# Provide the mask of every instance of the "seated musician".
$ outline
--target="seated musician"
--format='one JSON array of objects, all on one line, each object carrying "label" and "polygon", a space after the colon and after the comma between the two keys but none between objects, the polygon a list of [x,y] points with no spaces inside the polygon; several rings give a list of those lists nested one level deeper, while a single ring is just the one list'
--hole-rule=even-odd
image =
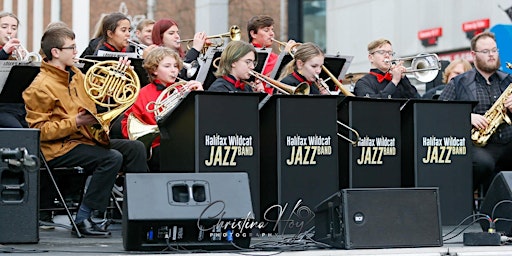
[{"label": "seated musician", "polygon": [[[20,45],[20,41],[16,38],[18,29],[19,21],[15,14],[7,12],[1,12],[0,15],[0,60],[17,59],[12,54]],[[0,103],[0,128],[26,128],[28,125],[25,120],[25,115],[26,113],[23,104],[13,103]]]},{"label": "seated musician", "polygon": [[[202,84],[197,81],[186,81],[177,86],[176,80],[179,72],[183,66],[182,61],[177,52],[167,47],[159,47],[150,51],[144,60],[144,67],[149,75],[150,84],[142,88],[136,101],[125,113],[121,123],[123,136],[127,139],[130,132],[128,129],[128,118],[130,113],[145,124],[152,125],[156,125],[155,113],[148,112],[147,107],[150,102],[154,103],[163,91],[170,86],[175,87],[176,90],[181,92],[195,90],[203,90]],[[148,163],[151,172],[158,172],[160,169],[160,138],[158,135],[151,145],[151,154]],[[160,108],[153,105],[149,109]],[[169,108],[173,106],[165,106],[161,108]]]},{"label": "seated musician", "polygon": [[393,56],[395,55],[390,41],[386,39],[379,39],[369,43],[368,47],[368,56],[371,66],[370,72],[356,82],[354,89],[354,94],[357,96],[361,96],[373,98],[418,98],[419,96],[417,90],[405,75],[406,68],[403,65],[403,61],[399,61],[396,63],[392,63]]},{"label": "seated musician", "polygon": [[137,58],[137,53],[134,53],[135,49],[131,47],[128,41],[130,35],[131,23],[128,17],[121,13],[117,12],[108,15],[103,18],[102,27],[101,38],[95,50],[94,55],[103,56],[109,56],[108,52],[124,53],[123,55],[133,58]]},{"label": "seated musician", "polygon": [[245,83],[251,76],[250,72],[255,68],[257,54],[255,48],[249,43],[242,41],[230,41],[222,53],[218,62],[218,68],[215,75],[218,78],[209,86],[208,91],[228,92],[264,92],[264,87],[259,79],[257,79],[253,82]]},{"label": "seated musician", "polygon": [[[92,177],[75,218],[79,232],[85,236],[96,237],[103,237],[110,236],[110,232],[99,226],[90,219],[93,210],[105,211],[108,204],[115,179],[119,172],[147,172],[146,155],[143,143],[136,141],[130,141],[122,139],[106,141],[99,137],[92,136],[86,131],[86,127],[99,123],[94,116],[96,112],[95,103],[87,93],[84,87],[85,75],[74,65],[77,52],[74,32],[68,28],[60,26],[49,29],[43,34],[41,41],[41,47],[47,59],[41,63],[40,72],[31,84],[23,93],[23,97],[27,113],[26,119],[30,127],[40,130],[41,150],[50,167],[54,168],[59,167],[81,166]],[[41,205],[50,205],[55,196],[48,194],[41,194]],[[49,184],[41,184],[41,191],[54,191]],[[129,66],[129,61],[125,58],[121,61]],[[76,230],[71,231],[76,235]]]},{"label": "seated musician", "polygon": [[[473,146],[471,151],[473,170],[473,189],[475,190],[482,184],[485,193],[495,175],[501,171],[507,171],[512,170],[512,131],[512,127],[506,123],[498,123],[493,133],[490,129],[498,119],[492,118],[488,119],[485,115],[489,110],[492,115],[501,116],[495,113],[502,113],[512,117],[512,95],[504,94],[512,82],[512,76],[500,70],[500,58],[494,33],[484,32],[473,37],[471,41],[471,53],[476,67],[450,80],[440,95],[439,100],[479,101],[473,109],[470,118],[471,124],[478,135],[480,130],[491,135],[484,143]],[[503,95],[503,101],[497,101]],[[479,134],[478,140],[483,139]]]},{"label": "seated musician", "polygon": [[443,73],[442,80],[442,84],[430,89],[423,94],[421,98],[428,99],[437,99],[448,82],[458,75],[466,72],[472,69],[470,62],[464,59],[456,59],[449,64],[445,69]]},{"label": "seated musician", "polygon": [[[210,43],[205,32],[197,32],[194,36],[192,47],[185,53],[180,42],[181,38],[179,32],[179,28],[178,24],[175,20],[168,18],[170,19],[161,19],[156,22],[153,27],[152,36],[153,44],[168,47],[178,52],[184,63],[191,63],[199,58],[202,49],[204,45]],[[180,77],[184,78],[190,77],[186,75],[187,70],[183,69],[180,73]],[[192,76],[190,78],[194,77]]]},{"label": "seated musician", "polygon": [[294,59],[287,64],[280,75],[279,79],[282,83],[293,86],[297,86],[301,83],[306,82],[310,87],[310,94],[319,94],[326,95],[330,94],[327,88],[322,86],[317,79],[321,72],[324,61],[324,54],[318,45],[311,43],[303,43],[298,46],[294,52]]},{"label": "seated musician", "polygon": [[[259,15],[251,17],[247,24],[247,29],[249,41],[254,47],[259,48],[271,48],[274,42],[273,40],[275,36],[274,29],[274,22],[273,18],[267,15]],[[263,75],[269,76],[275,66],[278,58],[278,54],[271,52],[268,58],[265,66],[262,72]],[[288,52],[291,47],[297,43],[293,40],[289,40],[283,50],[283,51]],[[273,86],[265,86],[265,90],[267,93],[272,94],[274,89]]]}]

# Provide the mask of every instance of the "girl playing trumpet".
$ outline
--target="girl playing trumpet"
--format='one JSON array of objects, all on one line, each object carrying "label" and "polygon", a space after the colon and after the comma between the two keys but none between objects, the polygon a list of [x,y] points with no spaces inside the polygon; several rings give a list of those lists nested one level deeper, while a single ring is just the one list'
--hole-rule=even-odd
[{"label": "girl playing trumpet", "polygon": [[[154,113],[147,111],[148,104],[155,101],[166,88],[170,86],[176,86],[174,90],[190,90],[203,90],[202,84],[197,81],[186,81],[186,83],[178,86],[175,83],[178,75],[183,66],[182,60],[177,52],[167,47],[158,47],[149,52],[144,61],[143,66],[149,75],[150,83],[141,89],[138,97],[135,103],[125,112],[123,120],[121,121],[123,137],[128,138],[128,118],[131,113],[138,119],[144,123],[150,125],[156,125],[156,121]],[[160,137],[157,137],[151,144],[152,155],[148,162],[148,166],[152,172],[156,172],[160,170]]]}]

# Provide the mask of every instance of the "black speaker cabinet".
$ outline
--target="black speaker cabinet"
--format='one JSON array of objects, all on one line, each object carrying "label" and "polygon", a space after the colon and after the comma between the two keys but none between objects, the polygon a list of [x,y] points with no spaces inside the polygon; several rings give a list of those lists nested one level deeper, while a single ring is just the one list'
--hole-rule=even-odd
[{"label": "black speaker cabinet", "polygon": [[438,188],[374,188],[362,189],[344,189],[326,199],[315,208],[315,240],[339,248],[353,249],[376,248],[419,247],[434,246],[442,246],[442,233],[440,221],[439,197]]},{"label": "black speaker cabinet", "polygon": [[178,249],[224,250],[239,247],[249,248],[251,231],[248,227],[254,222],[254,217],[247,173],[232,173],[174,173],[126,174],[124,192],[123,217],[122,221],[123,231],[123,245],[126,250],[138,250],[145,251],[165,249],[169,246]]},{"label": "black speaker cabinet", "polygon": [[[512,222],[507,221],[512,218],[512,203],[509,201],[512,200],[512,171],[502,171],[495,176],[486,194],[481,206],[480,213],[490,216],[493,220],[497,219],[503,219],[495,222],[496,231],[505,233],[508,236],[512,235]],[[489,222],[482,220],[480,223],[483,230],[486,231],[489,227]]]},{"label": "black speaker cabinet", "polygon": [[[37,243],[39,240],[38,212],[39,208],[39,199],[38,195],[39,183],[39,165],[38,161],[39,151],[39,129],[12,129],[0,128],[0,146],[1,150],[0,173],[0,243]],[[35,161],[36,166],[25,166],[29,162],[21,160],[27,156],[32,154]],[[28,155],[21,151],[21,148],[26,148]],[[11,161],[10,165],[7,161]]]}]

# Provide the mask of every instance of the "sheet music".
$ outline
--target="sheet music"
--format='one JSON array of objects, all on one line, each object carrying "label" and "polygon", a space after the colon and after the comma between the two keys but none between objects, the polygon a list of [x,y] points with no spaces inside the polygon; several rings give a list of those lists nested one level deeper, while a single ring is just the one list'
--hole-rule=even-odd
[{"label": "sheet music", "polygon": [[39,62],[36,63],[32,62],[21,61],[15,60],[3,60],[1,61],[0,62],[0,94],[3,89],[8,76],[13,66],[19,66],[17,65],[24,66],[40,66]]},{"label": "sheet music", "polygon": [[98,50],[97,56],[115,57],[124,57],[126,56],[130,58],[138,58],[138,57],[137,53],[133,52],[115,52],[100,50]]}]

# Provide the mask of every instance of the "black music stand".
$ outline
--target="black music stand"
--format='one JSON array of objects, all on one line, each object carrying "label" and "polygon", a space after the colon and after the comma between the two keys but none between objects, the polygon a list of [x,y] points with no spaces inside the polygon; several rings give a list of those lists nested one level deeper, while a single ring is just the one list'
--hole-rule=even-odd
[{"label": "black music stand", "polygon": [[[338,176],[338,147],[336,131],[336,114],[337,96],[317,95],[291,95],[275,94],[260,108],[261,158],[261,216],[266,210],[270,210],[265,216],[276,221],[279,213],[275,205],[283,207],[281,215],[287,219],[275,223],[268,224],[266,232],[284,234],[296,234],[305,232],[314,225],[312,212],[315,205],[339,189]],[[302,224],[297,226],[289,223]]]},{"label": "black music stand", "polygon": [[[143,59],[137,58],[130,58],[128,59],[132,62],[131,63],[130,65],[134,67],[134,71],[135,71],[139,79],[141,88],[149,84],[149,78],[147,72],[143,67]],[[83,58],[95,61],[103,61],[112,60],[116,61],[119,60],[119,57],[105,56],[88,55]],[[81,70],[85,75],[87,71],[88,71],[90,67],[94,65],[95,63],[84,61],[84,65],[81,69]]]},{"label": "black music stand", "polygon": [[[207,51],[203,58],[205,62],[201,65],[195,80],[202,82],[204,90],[207,90],[209,87],[217,78],[214,74],[218,69],[213,64],[214,60],[216,65],[219,65],[218,61],[219,60],[215,61],[216,59],[220,57],[225,47],[210,47]],[[257,55],[257,64],[255,67],[254,71],[261,73],[264,68],[266,64],[272,48],[260,49],[262,48],[256,48]],[[251,78],[249,81],[253,80],[255,78]]]},{"label": "black music stand", "polygon": [[[344,78],[345,74],[348,70],[353,59],[353,56],[333,55],[325,55],[324,66],[339,80]],[[281,52],[274,68],[270,74],[270,77],[274,79],[278,79],[281,74],[283,69],[293,58],[288,52]],[[330,91],[335,91],[336,86],[333,81],[329,80],[329,76],[323,69],[319,76],[326,82],[329,87]]]},{"label": "black music stand", "polygon": [[261,93],[251,93],[245,92],[235,93],[200,91],[192,91],[170,111],[157,121],[161,137],[161,154],[160,158],[161,172],[246,172],[249,176],[253,206],[256,215],[259,210],[260,162],[260,149],[258,107],[260,100],[267,94]]},{"label": "black music stand", "polygon": [[[396,99],[383,99],[356,97],[340,97],[340,102],[338,108],[338,120],[346,125],[354,129],[358,132],[360,139],[356,146],[343,139],[339,139],[339,156],[340,188],[386,188],[401,187],[401,152],[400,109],[404,101]],[[354,141],[355,139],[355,134],[345,129],[343,129],[338,132]]]},{"label": "black music stand", "polygon": [[24,103],[22,96],[23,91],[29,86],[40,71],[40,67],[38,66],[17,65],[12,67],[6,80],[6,81],[1,90],[0,97],[0,103]]},{"label": "black music stand", "polygon": [[471,147],[473,146],[470,136],[471,127],[470,116],[474,102],[466,101],[446,101],[411,99],[405,105],[401,112],[402,144],[402,186],[407,187],[439,187],[442,221],[443,225],[456,225],[467,216],[471,215],[473,208]]}]

